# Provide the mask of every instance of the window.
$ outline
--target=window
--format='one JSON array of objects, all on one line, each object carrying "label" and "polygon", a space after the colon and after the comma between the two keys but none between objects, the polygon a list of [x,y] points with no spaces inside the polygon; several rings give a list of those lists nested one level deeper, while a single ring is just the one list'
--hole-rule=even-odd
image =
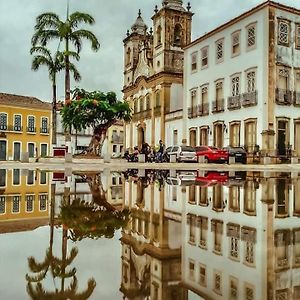
[{"label": "window", "polygon": [[214,234],[214,246],[213,248],[215,253],[219,255],[222,251],[222,245],[223,227],[223,223],[222,221],[213,219],[212,221],[211,219],[211,230]]},{"label": "window", "polygon": [[20,169],[13,169],[13,185],[20,185]]},{"label": "window", "polygon": [[219,62],[223,61],[224,55],[224,41],[223,39],[216,42],[216,61]]},{"label": "window", "polygon": [[39,210],[41,211],[45,211],[47,208],[47,200],[48,196],[46,195],[39,195]]},{"label": "window", "polygon": [[239,242],[238,238],[234,237],[230,237],[230,256],[233,258],[238,259],[239,257]]},{"label": "window", "polygon": [[246,89],[247,93],[251,93],[255,92],[256,88],[256,72],[254,71],[250,71],[246,73],[247,86]]},{"label": "window", "polygon": [[190,214],[186,217],[188,217],[188,221],[190,226],[189,235],[189,243],[194,244],[195,244],[195,240],[196,224],[196,216],[191,214]]},{"label": "window", "polygon": [[201,264],[200,263],[199,270],[199,284],[202,286],[206,286],[206,266]]},{"label": "window", "polygon": [[197,70],[197,52],[193,53],[192,52],[191,59],[191,70],[193,71]]},{"label": "window", "polygon": [[255,215],[256,213],[256,190],[253,181],[246,181],[244,188],[244,213],[248,215]]},{"label": "window", "polygon": [[232,77],[231,82],[231,94],[234,98],[234,96],[239,96],[240,94],[240,77],[238,76],[234,76],[236,77]]},{"label": "window", "polygon": [[230,280],[230,290],[229,295],[230,295],[229,299],[233,300],[237,299],[235,300],[239,299],[238,296],[238,280],[235,278],[231,277]]},{"label": "window", "polygon": [[22,119],[21,115],[14,115],[14,126],[13,130],[16,131],[21,131],[22,127]]},{"label": "window", "polygon": [[249,152],[253,152],[256,144],[256,120],[247,120],[249,121],[245,121],[245,146],[247,151]]},{"label": "window", "polygon": [[146,98],[146,110],[150,110],[151,108],[151,102],[149,94]]},{"label": "window", "polygon": [[0,187],[5,187],[6,185],[6,169],[0,169]]},{"label": "window", "polygon": [[202,49],[201,52],[201,63],[202,61],[201,66],[202,68],[206,68],[208,65],[208,47],[206,47]]},{"label": "window", "polygon": [[173,130],[173,145],[178,145],[178,130]]},{"label": "window", "polygon": [[26,210],[27,212],[31,212],[33,211],[34,195],[26,195]]},{"label": "window", "polygon": [[244,254],[245,252],[245,258],[244,258],[246,263],[250,264],[254,264],[254,243],[251,241],[245,241],[245,249]]},{"label": "window", "polygon": [[193,281],[195,280],[195,262],[191,260],[189,262],[189,279]]},{"label": "window", "polygon": [[140,112],[144,111],[144,101],[143,100],[145,99],[141,98],[139,100],[139,110]]},{"label": "window", "polygon": [[285,46],[288,46],[289,44],[290,26],[289,22],[282,20],[280,20],[278,24],[278,44]]},{"label": "window", "polygon": [[27,185],[33,185],[34,183],[34,172],[33,170],[29,170],[28,172],[27,179]]},{"label": "window", "polygon": [[5,196],[0,196],[0,214],[4,214],[6,211],[6,203]]},{"label": "window", "polygon": [[234,56],[239,55],[240,51],[240,31],[233,33],[232,36],[232,55]]},{"label": "window", "polygon": [[251,49],[255,47],[256,43],[256,24],[252,24],[247,27],[247,49]]},{"label": "window", "polygon": [[117,145],[113,145],[113,153],[116,153],[117,151]]},{"label": "window", "polygon": [[112,185],[116,185],[116,177],[112,177]]},{"label": "window", "polygon": [[161,39],[162,35],[162,29],[160,25],[159,25],[157,29],[157,45],[161,45],[162,41]]},{"label": "window", "polygon": [[44,157],[48,155],[48,145],[46,144],[41,144],[41,155],[40,153],[41,157]]},{"label": "window", "polygon": [[295,29],[295,34],[296,36],[295,35],[296,48],[300,49],[300,24],[296,24]]},{"label": "window", "polygon": [[214,292],[218,293],[216,294],[221,294],[221,286],[222,282],[221,281],[221,274],[220,272],[216,272],[215,270],[214,275],[214,285],[213,283],[214,288]]},{"label": "window", "polygon": [[47,173],[45,171],[41,171],[40,176],[40,184],[46,184],[47,182]]},{"label": "window", "polygon": [[208,218],[199,216],[197,222],[198,220],[199,233],[200,237],[199,235],[200,240],[199,245],[202,248],[207,249],[207,236],[208,222]]},{"label": "window", "polygon": [[42,117],[41,122],[41,133],[49,133],[48,126],[48,118],[44,117]]},{"label": "window", "polygon": [[35,153],[35,147],[34,143],[28,143],[28,148],[29,158],[33,158]]},{"label": "window", "polygon": [[28,116],[27,123],[27,132],[36,132],[35,123],[35,118],[32,116]]},{"label": "window", "polygon": [[279,81],[278,85],[279,89],[284,90],[284,91],[289,90],[289,70],[285,68],[280,68],[278,72],[279,77]]},{"label": "window", "polygon": [[126,53],[126,65],[129,64],[130,64],[131,60],[131,50],[129,46]]},{"label": "window", "polygon": [[13,196],[13,200],[12,211],[14,213],[19,213],[20,211],[20,196]]},{"label": "window", "polygon": [[160,107],[161,106],[160,103],[160,94],[158,91],[156,94],[156,98],[155,107]]},{"label": "window", "polygon": [[180,24],[176,24],[174,30],[174,44],[175,46],[179,46],[179,47],[181,46],[182,38],[182,28]]},{"label": "window", "polygon": [[7,130],[7,114],[5,113],[0,113],[0,130]]},{"label": "window", "polygon": [[197,90],[192,90],[191,93],[191,107],[195,107],[197,104]]},{"label": "window", "polygon": [[208,86],[205,86],[201,88],[201,92],[202,104],[204,104],[208,103]]},{"label": "window", "polygon": [[245,295],[244,299],[247,300],[253,300],[254,298],[254,288],[252,286],[248,285],[246,285],[245,288]]},{"label": "window", "polygon": [[137,113],[138,111],[138,105],[137,100],[134,100],[134,113]]}]

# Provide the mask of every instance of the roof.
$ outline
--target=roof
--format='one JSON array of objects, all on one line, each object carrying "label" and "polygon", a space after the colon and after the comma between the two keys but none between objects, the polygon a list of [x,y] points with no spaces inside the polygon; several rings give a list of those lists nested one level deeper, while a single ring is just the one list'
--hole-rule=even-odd
[{"label": "roof", "polygon": [[223,30],[228,27],[257,12],[266,7],[272,7],[286,11],[292,13],[299,15],[300,15],[300,10],[293,7],[288,6],[275,2],[269,0],[260,4],[240,15],[217,27],[216,28],[193,41],[191,43],[184,47],[184,50],[189,48],[202,41],[206,39]]},{"label": "roof", "polygon": [[4,93],[0,93],[0,105],[16,106],[18,107],[31,108],[47,110],[52,110],[52,104],[48,102],[44,102],[34,97],[25,96],[10,94]]}]

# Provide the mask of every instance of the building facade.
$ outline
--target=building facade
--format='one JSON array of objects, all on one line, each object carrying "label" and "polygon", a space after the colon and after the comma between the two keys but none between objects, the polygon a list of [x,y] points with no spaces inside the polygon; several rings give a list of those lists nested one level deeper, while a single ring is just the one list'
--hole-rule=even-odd
[{"label": "building facade", "polygon": [[244,146],[251,154],[258,145],[262,153],[270,155],[286,155],[288,147],[295,151],[296,156],[300,156],[300,53],[300,11],[271,1],[267,1],[200,37],[185,47],[184,60],[184,131],[185,137],[190,145],[213,145],[220,147],[229,145],[234,146]]},{"label": "building facade", "polygon": [[21,160],[23,154],[28,153],[29,158],[48,156],[51,143],[50,129],[51,119],[51,104],[49,103],[43,102],[36,98],[9,94],[0,93],[0,160]]},{"label": "building facade", "polygon": [[133,120],[125,125],[125,148],[132,148],[138,146],[145,142],[153,146],[158,143],[161,138],[165,144],[174,143],[181,143],[182,100],[183,86],[183,52],[182,48],[191,42],[191,25],[192,15],[189,4],[186,10],[182,5],[182,0],[172,0],[168,1],[162,1],[162,6],[159,10],[156,5],[152,18],[153,24],[153,30],[147,31],[147,27],[142,18],[140,11],[136,21],[127,33],[127,37],[123,40],[124,46],[124,84],[123,88],[124,100],[130,103],[133,113]]}]

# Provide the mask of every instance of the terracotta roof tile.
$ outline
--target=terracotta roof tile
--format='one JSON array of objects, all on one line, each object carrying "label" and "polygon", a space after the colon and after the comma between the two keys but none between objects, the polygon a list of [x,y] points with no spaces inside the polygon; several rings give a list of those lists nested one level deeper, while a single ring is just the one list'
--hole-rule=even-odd
[{"label": "terracotta roof tile", "polygon": [[16,106],[20,107],[41,109],[50,110],[52,109],[52,105],[48,102],[44,102],[34,97],[25,96],[10,94],[4,93],[0,93],[0,105]]}]

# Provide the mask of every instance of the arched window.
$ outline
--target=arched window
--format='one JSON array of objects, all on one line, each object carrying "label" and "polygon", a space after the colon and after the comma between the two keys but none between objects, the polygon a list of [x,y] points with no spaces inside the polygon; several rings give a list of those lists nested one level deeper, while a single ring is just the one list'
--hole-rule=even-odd
[{"label": "arched window", "polygon": [[144,111],[144,100],[145,99],[141,98],[139,100],[139,110],[140,112]]},{"label": "arched window", "polygon": [[182,37],[182,28],[180,24],[176,24],[174,30],[174,45],[179,46],[181,46],[182,40],[181,41]]},{"label": "arched window", "polygon": [[129,64],[131,60],[131,51],[130,46],[127,50],[126,55],[126,64]]},{"label": "arched window", "polygon": [[157,45],[160,45],[162,43],[161,39],[162,35],[161,37],[162,29],[160,25],[159,25],[157,29]]},{"label": "arched window", "polygon": [[151,108],[151,102],[149,94],[146,98],[146,110],[150,110]]},{"label": "arched window", "polygon": [[137,100],[134,100],[134,113],[137,113],[138,109],[138,105]]}]

